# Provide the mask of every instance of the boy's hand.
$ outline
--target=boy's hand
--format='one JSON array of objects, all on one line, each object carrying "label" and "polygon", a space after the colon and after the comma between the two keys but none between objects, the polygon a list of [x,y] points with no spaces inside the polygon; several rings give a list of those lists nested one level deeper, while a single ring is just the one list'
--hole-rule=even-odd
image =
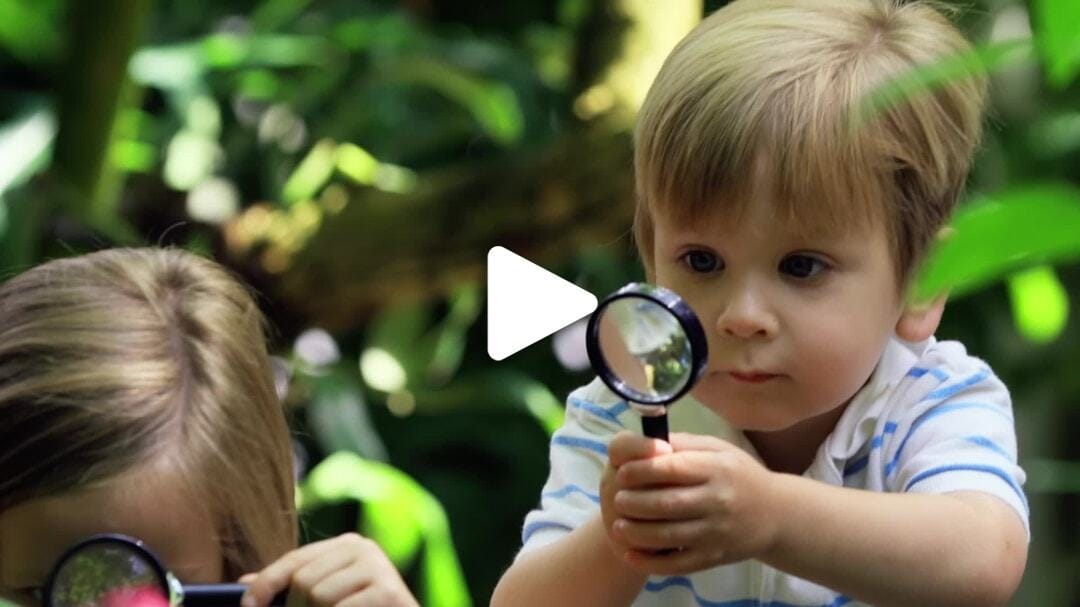
[{"label": "boy's hand", "polygon": [[416,607],[417,603],[394,566],[377,544],[355,533],[346,534],[306,545],[288,553],[259,572],[243,576],[240,581],[249,585],[241,603],[243,607],[266,607],[280,591],[288,589],[287,606],[292,607],[370,606],[375,607]]},{"label": "boy's hand", "polygon": [[[609,482],[602,483],[603,499],[611,499],[604,517],[614,543],[624,548],[628,564],[643,573],[668,575],[689,573],[766,554],[775,543],[778,532],[777,505],[770,496],[774,475],[741,449],[714,437],[673,433],[671,440],[672,453],[616,460],[615,449],[609,446],[614,472]],[[634,452],[628,444],[626,454],[633,455],[648,452],[641,445]]]},{"label": "boy's hand", "polygon": [[628,431],[622,431],[615,435],[608,445],[608,461],[600,481],[601,513],[607,535],[617,553],[621,555],[630,547],[616,541],[612,529],[614,523],[620,516],[614,505],[615,494],[622,488],[616,480],[616,473],[619,467],[631,461],[672,453],[672,448],[668,443]]}]

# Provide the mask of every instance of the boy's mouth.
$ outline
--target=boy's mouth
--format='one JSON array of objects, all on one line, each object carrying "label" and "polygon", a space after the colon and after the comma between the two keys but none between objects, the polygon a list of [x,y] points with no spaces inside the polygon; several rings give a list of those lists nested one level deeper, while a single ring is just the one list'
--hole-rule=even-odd
[{"label": "boy's mouth", "polygon": [[756,384],[764,382],[779,376],[775,374],[756,371],[730,371],[729,375],[737,381]]}]

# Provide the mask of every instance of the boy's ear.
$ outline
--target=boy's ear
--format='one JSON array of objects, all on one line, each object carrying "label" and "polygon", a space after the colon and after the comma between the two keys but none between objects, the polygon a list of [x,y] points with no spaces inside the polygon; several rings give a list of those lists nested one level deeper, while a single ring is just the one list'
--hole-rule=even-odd
[{"label": "boy's ear", "polygon": [[934,334],[937,329],[944,311],[945,304],[947,299],[947,294],[943,294],[930,301],[919,303],[911,302],[907,303],[896,324],[895,332],[898,337],[905,341],[916,343],[926,340]]},{"label": "boy's ear", "polygon": [[[948,295],[948,291],[927,302],[917,302],[912,299],[908,300],[897,322],[895,330],[896,335],[906,341],[916,343],[923,341],[933,335],[937,329],[940,322]],[[953,235],[956,230],[950,225],[945,225],[940,228],[933,239],[939,244]]]}]

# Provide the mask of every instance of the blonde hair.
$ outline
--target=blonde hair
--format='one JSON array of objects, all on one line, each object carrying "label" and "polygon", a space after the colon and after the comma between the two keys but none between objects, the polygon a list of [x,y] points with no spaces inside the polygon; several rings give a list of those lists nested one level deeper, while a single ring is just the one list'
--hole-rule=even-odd
[{"label": "blonde hair", "polygon": [[685,223],[718,209],[738,215],[756,194],[774,200],[776,216],[808,231],[841,229],[884,219],[899,283],[904,283],[937,232],[947,222],[962,191],[980,135],[986,88],[985,77],[973,70],[934,89],[905,98],[868,116],[862,111],[874,89],[916,67],[972,51],[970,45],[942,13],[927,1],[871,0],[736,0],[707,17],[670,54],[644,100],[635,134],[635,163],[638,203],[635,220],[635,238],[648,274],[652,275],[653,215],[659,213]]},{"label": "blonde hair", "polygon": [[165,462],[217,524],[228,579],[262,568],[298,544],[291,445],[283,408],[276,395],[265,342],[263,317],[247,291],[218,264],[176,249],[115,249],[44,263],[0,285],[0,511],[24,501],[86,487],[153,462]]}]

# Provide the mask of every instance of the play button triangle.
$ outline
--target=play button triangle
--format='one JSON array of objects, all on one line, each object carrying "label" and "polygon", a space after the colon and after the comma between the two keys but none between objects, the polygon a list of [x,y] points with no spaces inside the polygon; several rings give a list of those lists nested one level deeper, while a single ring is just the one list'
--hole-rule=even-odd
[{"label": "play button triangle", "polygon": [[487,347],[489,356],[496,361],[500,361],[594,311],[597,306],[597,297],[503,247],[489,249],[487,261]]}]

